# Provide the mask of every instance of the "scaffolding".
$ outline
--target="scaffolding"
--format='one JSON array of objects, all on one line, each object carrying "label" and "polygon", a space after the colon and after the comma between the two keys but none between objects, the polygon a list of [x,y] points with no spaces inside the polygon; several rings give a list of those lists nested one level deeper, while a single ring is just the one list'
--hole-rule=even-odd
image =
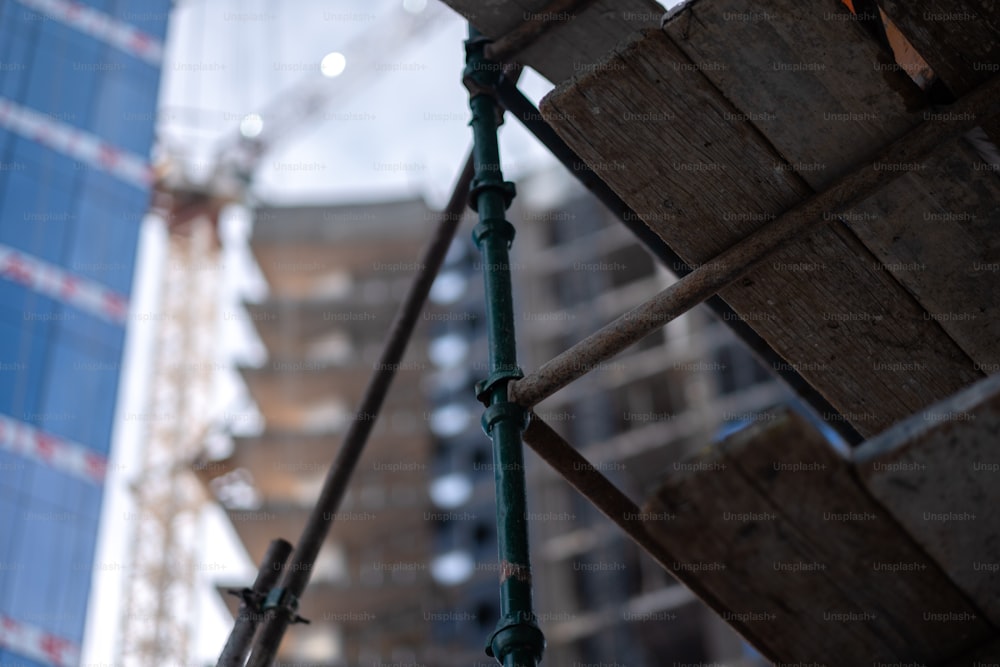
[{"label": "scaffolding", "polygon": [[[264,619],[248,650],[253,667],[270,665],[288,625],[296,620],[297,603],[308,582],[310,569],[360,455],[446,249],[466,199],[481,216],[473,235],[482,252],[490,337],[490,374],[477,388],[477,396],[487,405],[482,426],[493,439],[496,470],[498,527],[500,542],[501,623],[487,641],[487,652],[507,667],[537,665],[545,643],[531,608],[530,569],[523,515],[523,466],[519,441],[526,443],[635,542],[720,614],[730,611],[726,601],[693,570],[675,567],[681,559],[652,529],[644,511],[532,410],[538,403],[661,327],[733,285],[794,241],[833,221],[843,221],[850,208],[901,177],[901,171],[877,168],[878,164],[918,164],[943,143],[965,136],[982,121],[1000,114],[1000,83],[993,79],[965,92],[945,113],[926,113],[924,121],[882,148],[875,156],[696,267],[686,267],[680,280],[522,378],[514,357],[512,312],[507,251],[515,232],[503,215],[514,194],[512,186],[502,180],[495,140],[497,107],[505,98],[527,116],[531,112],[505,82],[499,63],[487,60],[487,41],[472,29],[466,48],[468,59],[465,82],[470,92],[475,144],[434,237],[421,262],[421,268],[389,332],[382,359],[368,385],[358,413],[366,417],[354,421],[333,464],[313,513],[278,583],[258,609]],[[621,214],[629,208],[605,191],[605,199]],[[566,145],[557,148],[573,165],[581,162]],[[657,257],[670,256],[661,247]],[[509,38],[530,39],[528,34]]]},{"label": "scaffolding", "polygon": [[138,475],[129,482],[136,510],[130,518],[130,567],[125,582],[125,604],[122,615],[118,662],[123,665],[185,665],[195,628],[187,611],[195,607],[197,560],[201,514],[206,498],[189,466],[201,449],[212,416],[207,411],[213,383],[215,334],[207,322],[214,322],[217,306],[218,245],[214,221],[201,216],[180,227],[175,225],[169,234],[160,291],[153,369],[153,392],[144,415],[148,430]]}]

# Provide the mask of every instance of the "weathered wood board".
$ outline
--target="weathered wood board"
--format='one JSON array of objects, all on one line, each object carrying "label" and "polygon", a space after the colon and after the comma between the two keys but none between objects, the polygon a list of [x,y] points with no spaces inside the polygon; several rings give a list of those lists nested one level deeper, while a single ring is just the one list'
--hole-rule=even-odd
[{"label": "weathered wood board", "polygon": [[731,101],[783,156],[791,168],[815,190],[821,190],[863,162],[872,161],[881,148],[920,122],[924,95],[905,73],[890,65],[891,60],[860,27],[840,0],[803,3],[795,0],[770,0],[749,6],[741,0],[702,0],[688,4],[664,25],[664,31],[702,73]]},{"label": "weathered wood board", "polygon": [[[851,13],[837,0],[824,5],[778,1],[748,9],[736,0],[692,3],[663,27],[671,38],[727,97],[744,112],[804,180],[817,191],[858,164],[872,160],[879,147],[899,137],[927,114],[921,91],[858,26]],[[873,198],[874,202],[845,216],[845,223],[875,255],[883,267],[904,286],[975,362],[985,369],[995,368],[1000,360],[1000,323],[992,295],[1000,292],[1000,242],[989,228],[1000,216],[1000,183],[966,142],[952,142],[924,165],[908,165],[907,175]],[[814,35],[841,33],[843,42],[835,62],[830,62],[829,39],[812,39]],[[732,56],[732,43],[765,43],[769,47],[741,49],[738,59]],[[910,373],[913,363],[900,368]]]},{"label": "weathered wood board", "polygon": [[[561,86],[543,101],[542,112],[561,136],[651,227],[687,261],[698,266],[809,195],[810,188],[762,134],[747,112],[732,105],[704,75],[709,63],[694,63],[661,31],[651,31],[617,51],[602,69]],[[722,296],[863,434],[870,435],[981,377],[971,360],[900,284],[891,277],[848,229],[838,223],[822,227],[781,251]],[[922,367],[902,374],[886,373],[884,369],[910,366],[919,358]],[[839,61],[837,42],[825,45],[833,62]]]},{"label": "weathered wood board", "polygon": [[465,17],[482,33],[497,41],[517,30],[527,22],[536,22],[549,18],[549,24],[535,40],[524,47],[513,59],[531,67],[556,84],[582,72],[591,71],[615,46],[640,30],[657,27],[664,12],[663,7],[652,0],[589,0],[559,3],[569,8],[551,13],[552,0],[524,0],[505,2],[484,2],[480,0],[445,0],[446,4]]},{"label": "weathered wood board", "polygon": [[898,280],[972,359],[978,369],[988,373],[1000,371],[1000,237],[1000,178],[964,139],[941,146],[928,160],[856,207],[845,216],[846,224],[874,254],[884,269]]},{"label": "weathered wood board", "polygon": [[[781,412],[731,437],[670,474],[646,505],[648,529],[677,559],[674,570],[698,573],[700,583],[731,610],[723,616],[773,661],[851,665],[904,661],[938,664],[983,642],[995,632],[953,584],[857,482],[849,463],[835,452],[816,429],[793,412]],[[967,616],[963,622],[942,623],[924,614],[944,610]]]},{"label": "weathered wood board", "polygon": [[[870,492],[921,545],[984,612],[994,624],[1000,625],[1000,452],[1000,375],[993,375],[956,395],[927,409],[860,447],[854,454],[860,475]],[[943,614],[952,610],[943,604],[936,609]]]},{"label": "weathered wood board", "polygon": [[1000,5],[994,0],[880,0],[879,6],[893,20],[910,42],[955,94],[961,95],[1000,71]]}]

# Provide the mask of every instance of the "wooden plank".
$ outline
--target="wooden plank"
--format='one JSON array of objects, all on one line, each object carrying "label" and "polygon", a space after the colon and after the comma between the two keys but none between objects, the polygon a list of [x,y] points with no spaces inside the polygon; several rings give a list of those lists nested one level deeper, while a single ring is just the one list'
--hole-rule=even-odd
[{"label": "wooden plank", "polygon": [[910,42],[955,94],[960,96],[1000,71],[1000,5],[994,0],[879,0],[880,7],[897,25]]},{"label": "wooden plank", "polygon": [[657,29],[622,48],[599,70],[560,87],[543,99],[540,110],[562,137],[658,234],[678,237],[677,251],[698,263],[715,256],[775,216],[768,211],[782,211],[809,195],[809,188],[784,168],[782,158],[674,45]]},{"label": "wooden plank", "polygon": [[[864,483],[870,491],[986,614],[993,623],[1000,625],[1000,550],[1000,484],[997,479],[1000,474],[1000,375],[993,375],[951,398],[931,407],[864,445],[855,452],[855,460]],[[941,612],[951,611],[947,605],[936,607]]]},{"label": "wooden plank", "polygon": [[922,91],[898,68],[889,67],[892,58],[878,47],[839,0],[806,3],[796,0],[771,0],[754,3],[751,10],[743,0],[700,0],[687,5],[664,25],[664,31],[718,89],[743,112],[809,186],[819,191],[860,163],[873,160],[880,148],[900,136],[921,121],[919,109],[924,103]]},{"label": "wooden plank", "polygon": [[652,0],[593,0],[575,3],[579,8],[566,10],[567,3],[549,0],[526,0],[484,3],[480,0],[444,0],[447,4],[464,17],[485,35],[495,40],[502,40],[505,36],[521,29],[525,23],[550,19],[545,30],[519,52],[513,55],[513,59],[533,68],[552,82],[558,83],[582,72],[591,71],[595,63],[599,62],[618,44],[643,29],[658,27],[664,8]]},{"label": "wooden plank", "polygon": [[1000,220],[1000,181],[978,153],[965,141],[955,141],[941,147],[917,170],[913,170],[863,202],[845,216],[846,223],[874,254],[883,267],[904,285],[972,359],[978,368],[988,373],[1000,371],[1000,263],[1000,237],[996,233]]},{"label": "wooden plank", "polygon": [[[993,631],[964,597],[856,482],[849,464],[829,446],[819,432],[798,415],[785,411],[732,436],[670,476],[645,506],[649,531],[678,559],[674,570],[699,572],[700,583],[732,610],[723,616],[774,661],[858,665],[882,661],[937,662],[959,654],[985,640]],[[924,618],[924,610],[941,608],[977,616],[961,623],[944,624]]]},{"label": "wooden plank", "polygon": [[[685,260],[695,265],[705,262],[806,197],[811,192],[741,110],[731,105],[703,74],[708,65],[692,63],[661,31],[652,31],[618,50],[604,69],[560,86],[542,102],[542,112],[565,141]],[[876,261],[847,228],[830,224],[793,243],[722,296],[862,433],[869,436],[982,376],[937,321],[924,319],[925,311]],[[902,375],[878,369],[912,366],[915,358],[923,365]]]}]

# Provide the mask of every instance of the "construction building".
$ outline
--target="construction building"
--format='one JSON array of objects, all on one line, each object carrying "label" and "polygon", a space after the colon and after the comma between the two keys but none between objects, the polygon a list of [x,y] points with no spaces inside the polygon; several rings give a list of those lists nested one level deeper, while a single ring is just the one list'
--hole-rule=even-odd
[{"label": "construction building", "polygon": [[[73,667],[80,661],[93,573],[121,565],[95,562],[95,548],[112,439],[116,429],[115,413],[138,237],[155,179],[149,163],[169,1],[86,3],[19,0],[0,4],[0,449],[0,665]],[[136,415],[119,415],[118,420],[142,418]]]},{"label": "construction building", "polygon": [[[496,622],[496,546],[491,445],[481,429],[473,386],[486,369],[481,263],[464,226],[450,250],[406,362],[401,365],[388,410],[336,520],[300,612],[313,623],[290,632],[282,658],[295,661],[344,659],[345,663],[488,664],[481,642]],[[240,371],[267,424],[261,435],[235,438],[233,454],[223,461],[200,461],[195,468],[224,503],[250,557],[258,561],[272,538],[296,539],[349,419],[368,417],[352,414],[403,289],[411,278],[430,212],[418,200],[369,205],[257,209],[251,246],[271,290],[265,302],[247,305],[248,314],[269,354],[265,365]],[[560,665],[592,660],[651,666],[662,652],[687,660],[739,665],[744,648],[738,638],[691,594],[610,526],[567,484],[534,458],[529,463],[529,491],[539,616],[549,634],[549,659]],[[699,310],[592,374],[589,380],[547,401],[538,412],[585,445],[582,451],[632,493],[646,492],[659,474],[730,427],[767,417],[764,408],[793,399],[792,393],[746,351],[722,322]],[[524,195],[510,212],[519,229],[514,263],[517,301],[524,308],[517,332],[527,367],[611,318],[618,303],[649,297],[674,279],[566,173],[548,172],[523,181]],[[234,485],[251,486],[255,500],[241,505],[232,502]],[[599,392],[612,390],[617,399],[607,402]]]},{"label": "construction building", "polygon": [[[236,531],[252,560],[259,562],[272,538],[297,539],[350,420],[373,418],[356,412],[361,392],[374,368],[379,347],[413,271],[416,253],[433,215],[419,200],[357,206],[257,208],[251,247],[269,287],[265,301],[247,305],[248,314],[268,353],[265,365],[239,369],[251,396],[264,418],[265,428],[259,435],[234,438],[233,453],[225,460],[197,462],[195,468],[225,505]],[[278,661],[323,665],[436,663],[429,622],[437,595],[428,560],[432,552],[427,477],[432,450],[423,395],[426,363],[425,343],[418,337],[399,369],[399,378],[313,572],[312,587],[299,612],[311,625],[298,626],[283,648]]]}]

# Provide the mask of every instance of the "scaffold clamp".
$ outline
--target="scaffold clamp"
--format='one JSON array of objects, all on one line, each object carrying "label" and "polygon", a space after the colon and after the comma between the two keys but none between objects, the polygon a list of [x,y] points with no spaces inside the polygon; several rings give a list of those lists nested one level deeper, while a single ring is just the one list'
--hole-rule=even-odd
[{"label": "scaffold clamp", "polygon": [[511,612],[500,619],[495,630],[488,639],[485,651],[488,656],[495,657],[502,665],[507,654],[514,650],[530,653],[534,658],[536,663],[540,661],[546,645],[544,634],[538,626],[533,614],[524,612]]},{"label": "scaffold clamp", "polygon": [[501,64],[484,57],[485,47],[493,41],[481,33],[471,37],[465,41],[466,61],[466,66],[463,71],[462,81],[472,97],[479,95],[486,95],[496,98],[496,86],[503,74],[503,69]]},{"label": "scaffold clamp", "polygon": [[291,624],[301,623],[304,624],[310,624],[309,620],[302,617],[297,614],[298,604],[298,598],[292,594],[287,588],[273,588],[267,595],[262,608],[263,612],[273,610],[277,613],[287,614]]},{"label": "scaffold clamp", "polygon": [[475,390],[476,398],[485,405],[489,407],[490,399],[490,395],[493,389],[498,383],[521,379],[524,377],[524,372],[517,366],[507,369],[501,369],[493,372],[485,379],[480,381],[475,384]]},{"label": "scaffold clamp", "polygon": [[481,419],[482,428],[487,435],[491,435],[494,424],[499,421],[506,419],[511,420],[517,423],[520,429],[525,429],[527,422],[527,411],[520,406],[513,403],[505,402],[507,403],[499,403],[488,407],[484,412]]},{"label": "scaffold clamp", "polygon": [[265,597],[247,586],[241,589],[230,588],[225,591],[230,595],[239,598],[244,605],[249,609],[256,612],[261,610],[261,602]]},{"label": "scaffold clamp", "polygon": [[[503,198],[505,209],[510,207],[513,200],[516,196],[516,187],[514,183],[509,181],[500,182],[475,178],[472,182],[469,192],[469,206],[474,212],[478,212],[478,204],[479,194],[485,190],[492,189],[498,191]],[[511,234],[511,241],[513,238],[513,234]]]}]

